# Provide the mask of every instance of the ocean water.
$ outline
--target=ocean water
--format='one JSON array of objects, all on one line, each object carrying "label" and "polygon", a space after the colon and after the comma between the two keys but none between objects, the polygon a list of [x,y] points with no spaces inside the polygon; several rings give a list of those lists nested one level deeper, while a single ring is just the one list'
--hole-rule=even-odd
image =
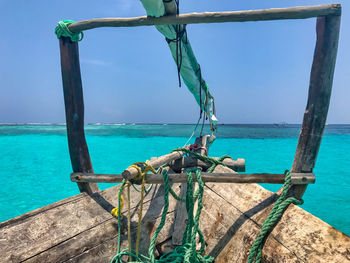
[{"label": "ocean water", "polygon": [[[65,125],[0,125],[0,176],[1,180],[0,195],[0,222],[48,204],[79,193],[78,189],[75,183],[70,182],[69,176],[71,169],[67,143]],[[96,173],[120,173],[133,162],[146,160],[153,156],[163,155],[175,148],[184,145],[193,130],[194,125],[149,125],[115,124],[113,125],[87,125],[85,129],[92,162]],[[316,175],[316,184],[309,186],[303,198],[305,202],[302,207],[350,236],[350,125],[328,125],[325,131],[318,158],[314,171]],[[259,172],[269,172],[282,173],[292,165],[300,129],[300,125],[289,125],[285,127],[276,127],[272,125],[220,125],[218,129],[217,138],[210,150],[210,156],[230,155],[234,158],[246,158],[246,172],[250,173]],[[280,186],[272,185],[263,185],[271,191],[277,190]],[[100,184],[100,188],[105,189],[111,185]]]}]

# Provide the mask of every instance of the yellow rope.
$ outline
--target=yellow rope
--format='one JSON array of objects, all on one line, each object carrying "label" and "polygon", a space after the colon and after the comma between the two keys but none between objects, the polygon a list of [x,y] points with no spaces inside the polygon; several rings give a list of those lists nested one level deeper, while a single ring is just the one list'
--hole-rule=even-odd
[{"label": "yellow rope", "polygon": [[139,249],[140,235],[141,229],[141,225],[143,205],[144,198],[145,182],[145,176],[142,177],[141,193],[140,208],[139,213],[137,233],[136,246],[135,250],[137,257],[138,255]]},{"label": "yellow rope", "polygon": [[[140,193],[141,191],[140,208],[138,214],[138,220],[137,233],[136,244],[135,248],[136,256],[138,256],[140,239],[141,228],[142,218],[143,203],[145,194],[145,176],[148,172],[152,172],[153,174],[157,173],[155,169],[147,162],[137,162],[131,165],[129,168],[135,168],[138,172],[138,176],[133,180],[142,180],[141,189]],[[131,239],[131,218],[130,191],[130,187],[132,182],[128,181],[126,182],[127,188],[128,211],[128,235],[129,251],[131,254],[131,246],[132,248]],[[122,210],[124,205],[124,201],[123,194],[121,194],[121,200],[119,209],[116,207],[111,210],[111,214],[118,217],[118,212]],[[125,186],[121,190],[123,193]],[[140,166],[143,166],[143,171]],[[130,257],[129,260],[133,260]]]},{"label": "yellow rope", "polygon": [[[157,173],[153,167],[146,162],[137,162],[130,166],[129,168],[133,168],[137,169],[138,173],[138,176],[133,180],[138,180],[142,179],[141,190],[140,208],[139,210],[138,217],[137,236],[136,240],[135,253],[137,257],[138,255],[139,249],[140,235],[141,231],[142,215],[144,197],[145,187],[145,176],[148,172],[152,172],[153,174]],[[144,170],[140,169],[140,165],[144,166]]]},{"label": "yellow rope", "polygon": [[[144,176],[149,172],[153,172],[151,173],[155,174],[157,173],[154,168],[150,165],[149,165],[148,161],[144,162],[137,162],[131,165],[128,169],[130,168],[134,168],[138,170],[138,176],[135,178],[134,179],[135,181],[140,180],[141,180],[143,176]],[[144,167],[144,169],[143,172],[139,165],[143,165]]]},{"label": "yellow rope", "polygon": [[[122,211],[124,204],[124,198],[122,193],[120,200],[121,202],[120,201],[120,205],[119,209],[118,207],[113,208],[110,213],[115,216],[118,217],[118,214],[119,210]],[[123,189],[121,191],[125,190],[124,189],[124,186]]]},{"label": "yellow rope", "polygon": [[[139,180],[144,178],[144,174],[145,175],[149,172],[153,172],[151,173],[156,174],[157,173],[154,168],[147,163],[147,161],[145,162],[137,162],[130,166],[129,168],[133,167],[134,168],[138,170],[138,174],[140,174],[133,180]],[[121,204],[120,208],[116,207],[111,210],[111,214],[117,217],[118,217],[118,213],[119,209],[122,210],[124,205],[124,199],[122,194],[121,196]],[[141,168],[137,165],[144,165],[145,167],[144,171],[142,172]],[[124,189],[123,187],[122,192]]]}]

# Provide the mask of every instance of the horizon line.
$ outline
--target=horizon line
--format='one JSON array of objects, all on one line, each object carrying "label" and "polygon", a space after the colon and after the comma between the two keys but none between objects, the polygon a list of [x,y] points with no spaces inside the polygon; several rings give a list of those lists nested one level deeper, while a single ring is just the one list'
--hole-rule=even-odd
[{"label": "horizon line", "polygon": [[[86,125],[165,125],[163,124],[172,125],[196,125],[196,123],[175,123],[153,122],[148,122],[150,123],[142,122],[90,122],[83,124]],[[66,125],[66,122],[52,122],[54,123],[46,122],[0,122],[0,125]],[[287,125],[285,126],[292,125],[302,125],[302,123],[293,123],[277,122],[275,123],[219,123],[217,124],[218,126],[223,125]],[[326,127],[328,125],[350,125],[350,123],[326,123]],[[207,123],[203,125],[211,125]]]}]

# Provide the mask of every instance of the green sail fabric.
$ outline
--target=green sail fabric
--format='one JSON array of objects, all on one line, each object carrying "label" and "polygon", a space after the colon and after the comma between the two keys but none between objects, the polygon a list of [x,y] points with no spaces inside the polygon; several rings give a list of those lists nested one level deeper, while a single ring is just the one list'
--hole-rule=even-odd
[{"label": "green sail fabric", "polygon": [[[179,59],[181,60],[180,74],[185,84],[193,95],[203,111],[209,116],[214,129],[215,129],[217,121],[215,114],[214,98],[210,93],[207,85],[205,81],[202,77],[200,67],[193,52],[186,33],[178,35],[176,29],[176,25],[155,25],[158,31],[166,37],[168,44],[175,62]],[[157,17],[163,16],[169,14],[175,14],[172,12],[176,11],[176,6],[175,1],[167,1],[167,3],[163,3],[163,0],[140,0],[144,7],[148,16]],[[179,43],[181,51],[179,55],[179,48],[177,51],[177,45],[176,41],[171,41],[177,38],[180,39]],[[179,25],[178,27],[180,32],[184,30],[185,25]]]}]

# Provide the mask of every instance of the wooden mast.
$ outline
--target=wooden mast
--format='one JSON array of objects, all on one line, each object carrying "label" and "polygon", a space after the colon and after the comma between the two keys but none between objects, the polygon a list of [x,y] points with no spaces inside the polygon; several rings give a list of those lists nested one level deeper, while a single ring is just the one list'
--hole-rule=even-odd
[{"label": "wooden mast", "polygon": [[[324,17],[318,17],[316,26],[317,38],[312,67],[311,72],[308,99],[303,121],[302,127],[291,171],[293,173],[308,173],[313,171],[321,141],[326,121],[329,105],[333,81],[334,71],[337,53],[340,24],[340,15],[329,15]],[[302,186],[298,185],[291,188],[291,194],[298,198],[301,198],[306,189],[307,185]]]},{"label": "wooden mast", "polygon": [[[60,43],[60,48],[61,66],[63,86],[66,117],[66,122],[69,150],[73,172],[84,172],[93,173],[93,169],[88,149],[85,138],[84,129],[84,107],[82,86],[80,69],[78,45],[78,42],[73,42],[67,37],[61,37],[59,41]],[[90,194],[99,190],[99,189],[96,183],[77,182],[80,192],[86,192]]]}]

